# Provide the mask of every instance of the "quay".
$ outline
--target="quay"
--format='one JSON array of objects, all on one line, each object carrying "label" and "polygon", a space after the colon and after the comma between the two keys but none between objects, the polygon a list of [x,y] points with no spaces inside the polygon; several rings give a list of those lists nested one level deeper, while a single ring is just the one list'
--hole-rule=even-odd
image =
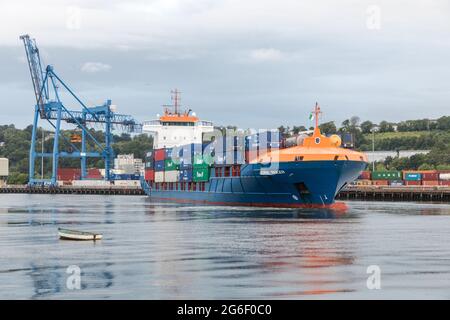
[{"label": "quay", "polygon": [[[348,186],[339,193],[336,198],[338,200],[359,200],[382,201],[423,201],[450,202],[450,187],[415,187],[369,186]],[[40,194],[68,194],[113,195],[146,195],[140,186],[92,186],[88,187],[84,186],[70,186],[48,187],[33,187],[22,185],[10,185],[8,186],[0,187],[0,193],[17,193]]]},{"label": "quay", "polygon": [[341,200],[362,200],[395,201],[423,201],[450,202],[450,187],[425,187],[405,186],[401,187],[385,186],[348,186],[341,191],[337,196],[336,199]]},{"label": "quay", "polygon": [[88,187],[84,186],[69,186],[47,187],[33,187],[22,185],[8,185],[10,186],[0,187],[0,193],[18,193],[41,194],[79,194],[102,195],[145,195],[145,194],[141,187],[137,186],[107,186],[109,187],[101,186],[92,186]]}]

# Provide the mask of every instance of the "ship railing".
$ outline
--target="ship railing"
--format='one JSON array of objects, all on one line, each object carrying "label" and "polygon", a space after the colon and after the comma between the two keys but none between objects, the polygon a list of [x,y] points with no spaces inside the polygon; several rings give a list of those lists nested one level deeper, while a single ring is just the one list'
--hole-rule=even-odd
[{"label": "ship railing", "polygon": [[160,121],[158,120],[148,120],[150,121],[145,121],[141,124],[144,126],[160,125]]},{"label": "ship railing", "polygon": [[213,123],[210,121],[199,121],[198,124],[202,126],[213,126]]}]

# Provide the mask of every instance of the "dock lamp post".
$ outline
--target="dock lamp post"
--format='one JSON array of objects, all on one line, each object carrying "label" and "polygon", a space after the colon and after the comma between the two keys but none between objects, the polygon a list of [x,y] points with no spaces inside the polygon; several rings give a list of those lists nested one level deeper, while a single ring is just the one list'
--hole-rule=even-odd
[{"label": "dock lamp post", "polygon": [[374,156],[375,148],[375,130],[376,132],[378,128],[379,127],[375,125],[371,128],[372,136],[372,167],[372,171],[375,171],[375,154]]}]

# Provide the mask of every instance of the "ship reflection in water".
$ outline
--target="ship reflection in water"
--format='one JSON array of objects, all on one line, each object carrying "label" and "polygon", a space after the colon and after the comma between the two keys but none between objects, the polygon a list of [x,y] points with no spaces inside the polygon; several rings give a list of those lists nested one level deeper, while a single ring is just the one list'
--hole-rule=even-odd
[{"label": "ship reflection in water", "polygon": [[[448,298],[450,251],[450,206],[445,204],[429,204],[382,202],[347,202],[348,209],[295,209],[245,208],[177,205],[169,203],[153,203],[146,197],[135,196],[19,195],[0,195],[0,298],[100,299],[109,298],[142,299],[196,299],[235,298],[276,299],[331,298],[340,299],[363,298]],[[62,241],[57,238],[57,227],[102,232],[105,238],[97,243]],[[375,264],[381,268],[381,290],[367,289],[367,267]],[[67,273],[69,266],[78,266],[81,272],[80,289],[70,289],[67,285],[71,273]]]}]

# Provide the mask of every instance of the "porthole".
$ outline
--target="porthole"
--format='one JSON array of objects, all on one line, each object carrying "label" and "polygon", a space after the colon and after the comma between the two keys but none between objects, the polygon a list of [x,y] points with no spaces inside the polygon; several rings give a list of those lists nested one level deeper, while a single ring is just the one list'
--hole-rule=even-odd
[{"label": "porthole", "polygon": [[316,137],[315,139],[315,143],[318,144],[319,144],[321,140],[320,137]]}]

